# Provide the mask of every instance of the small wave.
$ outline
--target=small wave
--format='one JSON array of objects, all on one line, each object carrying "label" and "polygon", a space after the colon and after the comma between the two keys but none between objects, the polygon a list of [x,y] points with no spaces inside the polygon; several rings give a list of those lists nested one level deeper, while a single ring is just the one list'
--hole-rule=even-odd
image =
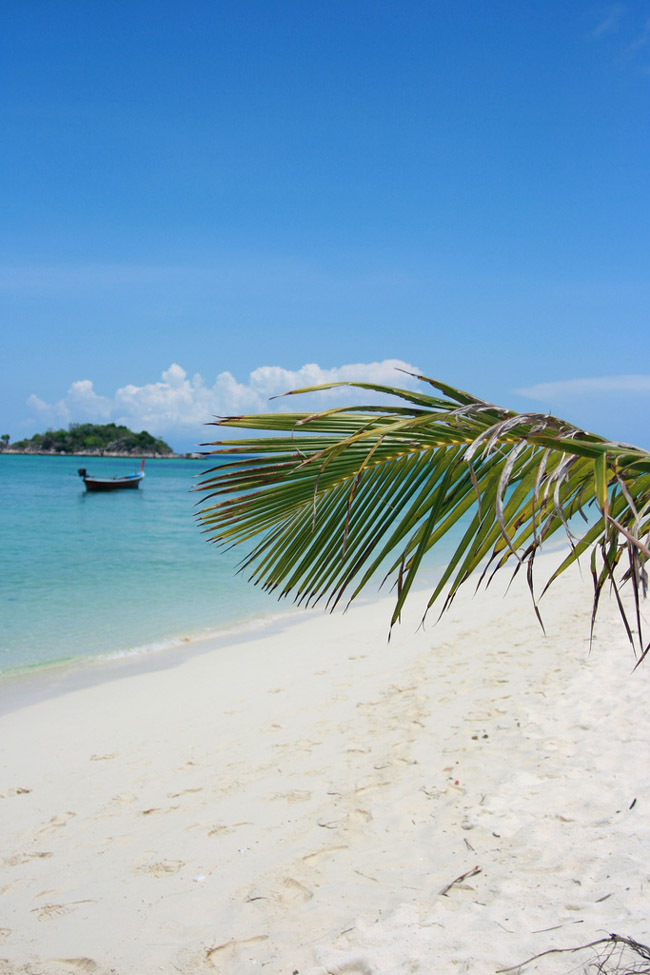
[{"label": "small wave", "polygon": [[189,634],[182,634],[127,648],[97,653],[78,658],[82,664],[112,660],[161,652],[185,646],[189,647],[205,641],[223,643],[230,639],[242,637],[248,633],[264,630],[275,625],[286,623],[293,619],[301,619],[303,611],[294,610],[281,613],[270,614],[238,621],[224,626],[211,627]]},{"label": "small wave", "polygon": [[17,678],[27,678],[31,675],[42,675],[48,672],[56,672],[66,669],[81,669],[123,659],[142,657],[185,647],[194,649],[198,644],[205,642],[223,644],[243,638],[246,634],[262,631],[272,626],[285,624],[293,619],[301,619],[304,611],[294,610],[241,620],[231,624],[214,627],[204,628],[197,632],[176,635],[133,646],[104,651],[62,656],[55,659],[28,662],[0,670],[0,682]]}]

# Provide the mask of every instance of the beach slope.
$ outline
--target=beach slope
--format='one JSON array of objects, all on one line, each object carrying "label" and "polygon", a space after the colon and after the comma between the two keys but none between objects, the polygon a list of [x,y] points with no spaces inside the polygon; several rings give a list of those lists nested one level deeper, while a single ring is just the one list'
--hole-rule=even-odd
[{"label": "beach slope", "polygon": [[[631,673],[635,661],[613,605],[605,604],[589,654],[590,579],[573,572],[562,578],[542,602],[546,637],[535,619],[524,583],[517,581],[504,599],[505,578],[480,594],[461,593],[442,622],[417,629],[421,606],[416,600],[387,643],[391,600],[358,606],[341,616],[311,611],[283,629],[253,633],[230,646],[204,645],[112,669],[97,665],[82,686],[66,686],[53,696],[26,695],[0,718],[0,973],[130,975],[266,972],[270,975],[396,975],[415,972],[493,973],[551,948],[576,946],[616,932],[650,943],[648,912],[650,829],[650,729],[646,717],[650,663]],[[545,972],[567,972],[575,962],[553,955]]]}]

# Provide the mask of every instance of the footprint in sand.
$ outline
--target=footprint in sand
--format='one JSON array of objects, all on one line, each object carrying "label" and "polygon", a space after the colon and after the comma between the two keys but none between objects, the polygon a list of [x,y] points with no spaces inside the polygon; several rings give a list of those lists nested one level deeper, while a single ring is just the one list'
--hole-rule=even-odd
[{"label": "footprint in sand", "polygon": [[230,833],[236,829],[252,825],[250,821],[244,821],[231,824],[216,824],[209,830],[207,835],[210,837]]},{"label": "footprint in sand", "polygon": [[49,920],[56,917],[65,915],[70,913],[69,908],[65,905],[50,903],[38,908],[32,909],[32,912],[37,913],[39,921]]},{"label": "footprint in sand", "polygon": [[18,889],[31,883],[31,879],[28,877],[22,876],[0,887],[0,897],[3,897],[13,890]]},{"label": "footprint in sand", "polygon": [[159,807],[151,807],[142,811],[141,815],[146,816],[158,813],[164,814],[168,814],[178,810],[181,807],[178,805],[172,805],[174,806],[167,807],[163,809]]},{"label": "footprint in sand", "polygon": [[119,807],[131,804],[138,801],[139,797],[134,794],[115,794],[110,800],[101,807],[101,811],[97,814],[96,819],[115,818],[121,814],[121,810]]},{"label": "footprint in sand", "polygon": [[307,801],[311,798],[311,792],[304,790],[295,790],[289,793],[275,793],[270,796],[270,800],[276,800],[283,799],[290,803],[299,803]]},{"label": "footprint in sand", "polygon": [[185,864],[185,861],[164,859],[159,861],[136,862],[133,868],[137,873],[148,874],[158,878],[165,876],[173,875],[179,872]]},{"label": "footprint in sand", "polygon": [[208,832],[208,837],[212,837],[226,833],[226,834],[232,832],[232,828],[224,824],[219,824],[212,827]]},{"label": "footprint in sand", "polygon": [[328,965],[327,969],[328,975],[374,975],[374,970],[366,959],[355,957],[334,965]]},{"label": "footprint in sand", "polygon": [[92,900],[87,899],[65,904],[49,903],[37,908],[30,909],[32,913],[36,913],[39,921],[46,921],[69,914],[77,907],[83,904],[93,903]]},{"label": "footprint in sand", "polygon": [[113,797],[111,801],[111,805],[116,804],[121,805],[130,804],[137,801],[138,796],[131,794],[118,794]]},{"label": "footprint in sand", "polygon": [[39,836],[43,834],[66,826],[69,821],[76,816],[76,812],[68,811],[68,812],[52,817],[47,824],[38,831],[35,835]]},{"label": "footprint in sand", "polygon": [[226,779],[225,778],[219,782],[218,791],[224,794],[240,789],[244,780],[240,781],[238,778]]},{"label": "footprint in sand", "polygon": [[298,906],[305,903],[313,898],[314,894],[311,890],[292,878],[286,878],[283,882],[282,888],[279,894],[279,899],[282,904],[287,907],[291,907]]},{"label": "footprint in sand", "polygon": [[384,788],[390,785],[390,783],[386,781],[381,781],[383,782],[370,783],[360,786],[354,790],[354,794],[357,795],[364,794],[364,793],[378,789]]},{"label": "footprint in sand", "polygon": [[33,859],[42,859],[52,857],[52,852],[48,851],[35,851],[33,852],[16,854],[3,860],[6,866],[16,866],[24,864]]},{"label": "footprint in sand", "polygon": [[232,959],[240,950],[255,946],[269,939],[267,935],[259,935],[247,939],[230,941],[218,946],[211,948],[206,951],[206,959],[211,966],[218,969],[222,962],[229,958]]},{"label": "footprint in sand", "polygon": [[351,811],[347,816],[347,820],[350,825],[354,825],[365,824],[371,821],[373,818],[372,814],[367,810],[358,808]]},{"label": "footprint in sand", "polygon": [[296,758],[308,756],[315,747],[322,745],[322,741],[301,740],[303,741],[296,742],[293,748],[293,753]]},{"label": "footprint in sand", "polygon": [[93,959],[86,957],[80,957],[76,958],[69,958],[57,959],[58,962],[66,966],[74,972],[87,973],[90,975],[99,971],[99,966]]}]

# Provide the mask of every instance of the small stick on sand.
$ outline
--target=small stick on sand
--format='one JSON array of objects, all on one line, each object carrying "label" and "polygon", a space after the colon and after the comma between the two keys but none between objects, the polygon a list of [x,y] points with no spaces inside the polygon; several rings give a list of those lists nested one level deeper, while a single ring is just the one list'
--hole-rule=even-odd
[{"label": "small stick on sand", "polygon": [[481,872],[481,868],[477,866],[464,873],[456,878],[442,889],[440,893],[441,895],[446,896],[448,892],[452,887],[468,878],[476,875]]}]

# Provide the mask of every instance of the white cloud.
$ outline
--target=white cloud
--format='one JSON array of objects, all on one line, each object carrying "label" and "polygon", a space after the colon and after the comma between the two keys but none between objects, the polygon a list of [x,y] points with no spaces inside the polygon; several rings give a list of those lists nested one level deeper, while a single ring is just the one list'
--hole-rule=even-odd
[{"label": "white cloud", "polygon": [[612,394],[650,395],[650,375],[644,374],[635,375],[621,375],[546,382],[515,390],[517,394],[536,400],[550,402],[554,401]]},{"label": "white cloud", "polygon": [[333,382],[359,381],[414,389],[417,384],[415,379],[396,370],[418,373],[417,367],[396,359],[370,363],[347,364],[327,370],[316,364],[306,364],[296,371],[277,366],[262,366],[251,372],[246,382],[240,382],[228,371],[218,374],[210,386],[198,372],[191,377],[176,362],[162,373],[160,380],[139,386],[128,384],[117,389],[112,396],[98,395],[91,380],[76,380],[59,402],[49,403],[32,393],[27,404],[40,422],[55,425],[77,422],[122,422],[137,431],[145,429],[156,435],[193,434],[199,439],[208,439],[203,425],[217,416],[271,412],[315,410],[343,403],[378,402],[377,394],[346,388],[305,395],[296,400],[270,399],[294,389]]},{"label": "white cloud", "polygon": [[31,394],[27,401],[27,405],[35,416],[49,423],[66,423],[70,422],[70,412],[64,401],[62,400],[55,404],[49,404],[34,394]]},{"label": "white cloud", "polygon": [[65,424],[76,421],[80,416],[84,421],[91,422],[109,421],[111,412],[111,402],[108,398],[97,395],[94,391],[92,382],[88,380],[81,380],[72,383],[65,397],[54,404],[48,404],[33,393],[28,399],[27,404],[41,420],[52,423],[61,423]]}]

